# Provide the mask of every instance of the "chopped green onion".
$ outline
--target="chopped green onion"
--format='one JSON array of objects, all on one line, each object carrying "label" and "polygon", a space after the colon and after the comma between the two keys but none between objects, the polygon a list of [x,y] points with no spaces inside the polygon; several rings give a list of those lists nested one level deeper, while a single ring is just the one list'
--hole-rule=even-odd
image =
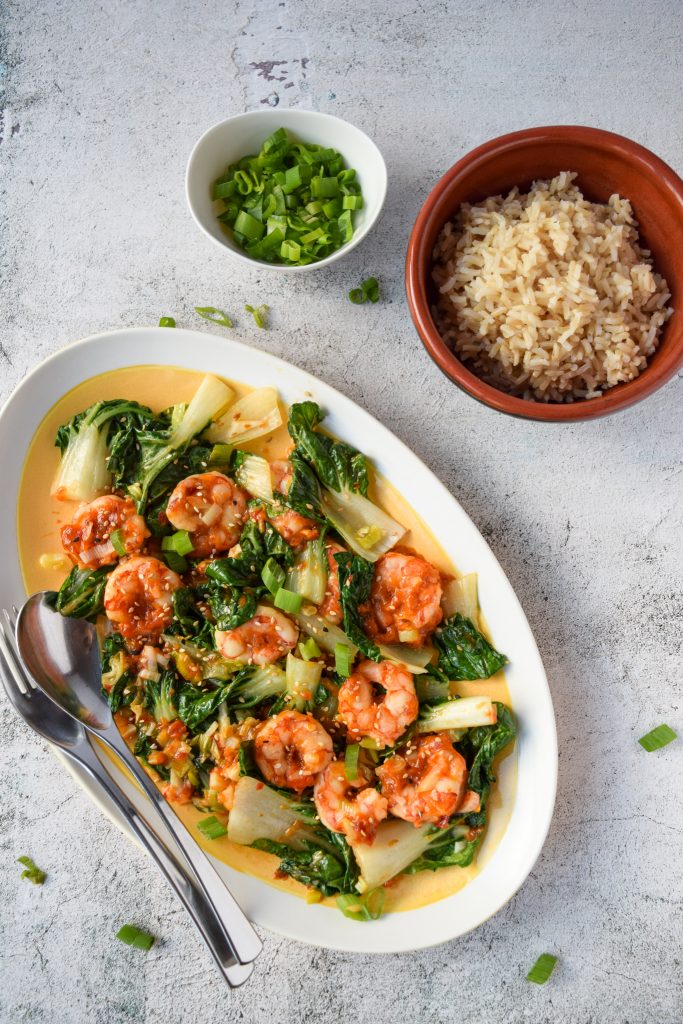
[{"label": "chopped green onion", "polygon": [[180,530],[170,535],[162,538],[162,551],[167,552],[174,552],[178,555],[183,556],[190,554],[193,550],[194,546],[188,530]]},{"label": "chopped green onion", "polygon": [[350,675],[354,657],[353,652],[347,644],[341,643],[337,643],[334,648],[335,662],[335,671],[341,677],[346,678]]},{"label": "chopped green onion", "polygon": [[176,322],[174,318],[167,316],[162,316],[159,321],[159,327],[174,328],[176,327]]},{"label": "chopped green onion", "polygon": [[345,775],[347,780],[352,782],[357,780],[358,776],[358,763],[360,751],[360,744],[355,743],[347,746],[345,751],[344,766]]},{"label": "chopped green onion", "polygon": [[190,568],[190,564],[187,559],[173,551],[163,551],[162,554],[167,566],[175,572],[182,574]]},{"label": "chopped green onion", "polygon": [[23,855],[17,858],[17,862],[23,865],[26,869],[22,872],[21,877],[26,879],[37,885],[42,885],[47,877],[47,873],[36,866],[33,860],[28,855]]},{"label": "chopped green onion", "polygon": [[207,468],[212,468],[223,467],[228,468],[230,464],[233,447],[231,444],[215,444],[210,453]]},{"label": "chopped green onion", "polygon": [[111,533],[109,539],[113,546],[116,553],[121,557],[125,556],[127,552],[124,535],[122,529],[117,529]]},{"label": "chopped green onion", "polygon": [[267,305],[262,305],[258,307],[254,307],[246,303],[245,310],[249,313],[251,313],[257,326],[262,329],[265,329],[265,315],[268,309]]},{"label": "chopped green onion", "polygon": [[290,141],[286,130],[281,128],[264,141],[258,154],[246,156],[233,164],[212,185],[212,199],[219,204],[217,219],[231,234],[235,242],[256,260],[302,266],[324,259],[346,244],[354,234],[353,217],[364,205],[355,169],[345,167],[342,155],[336,150],[315,144]]},{"label": "chopped green onion", "polygon": [[379,300],[380,295],[378,282],[376,278],[370,277],[362,282],[360,287],[350,290],[348,298],[355,304],[362,304],[368,301],[375,303]]},{"label": "chopped green onion", "polygon": [[341,895],[337,899],[337,904],[339,908],[346,917],[357,921],[364,921],[377,920],[381,915],[384,903],[385,891],[381,886],[362,895],[350,894]]},{"label": "chopped green onion", "polygon": [[646,751],[651,752],[659,749],[667,745],[678,737],[676,732],[667,725],[662,724],[649,732],[638,740],[641,745]]},{"label": "chopped green onion", "polygon": [[298,648],[304,660],[310,660],[321,657],[322,653],[318,645],[313,637],[308,637],[306,640],[299,643]]},{"label": "chopped green onion", "polygon": [[227,315],[222,311],[214,307],[208,306],[206,307],[194,307],[195,311],[203,318],[212,322],[228,328],[233,328],[233,323]]},{"label": "chopped green onion", "polygon": [[269,558],[263,567],[261,575],[263,582],[273,596],[276,597],[283,585],[286,575],[285,571],[273,558]]},{"label": "chopped green onion", "polygon": [[542,985],[546,983],[551,975],[557,962],[557,957],[546,953],[540,955],[533,967],[526,976],[527,980],[536,984]]},{"label": "chopped green onion", "polygon": [[301,609],[303,601],[302,596],[284,588],[280,587],[274,597],[274,603],[275,607],[289,613],[294,614],[298,613]]},{"label": "chopped green onion", "polygon": [[140,929],[133,925],[128,924],[121,927],[116,934],[116,938],[128,945],[136,948],[148,951],[154,943],[155,939],[152,935]]},{"label": "chopped green onion", "polygon": [[227,827],[213,815],[201,820],[197,823],[197,827],[204,837],[208,839],[214,840],[227,835]]}]

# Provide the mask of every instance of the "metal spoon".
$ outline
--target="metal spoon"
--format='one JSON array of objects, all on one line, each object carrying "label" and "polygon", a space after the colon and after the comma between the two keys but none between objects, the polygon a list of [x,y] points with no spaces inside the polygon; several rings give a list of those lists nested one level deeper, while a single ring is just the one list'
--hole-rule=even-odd
[{"label": "metal spoon", "polygon": [[226,937],[239,961],[243,964],[253,961],[262,949],[262,943],[239,906],[199,846],[130,751],[114,722],[109,706],[101,691],[101,674],[99,650],[95,627],[84,620],[67,618],[54,609],[55,592],[46,591],[32,595],[19,611],[16,636],[21,655],[34,680],[54,702],[109,746],[130,769],[158,809],[187,859],[206,896],[216,909]]},{"label": "metal spoon", "polygon": [[69,760],[83,768],[91,777],[97,790],[105,793],[122,814],[133,833],[158,866],[192,918],[225,979],[231,987],[237,987],[245,982],[253,971],[253,963],[242,965],[236,959],[231,947],[226,941],[216,912],[184,865],[172,855],[145,816],[112,780],[93,750],[87,732],[82,725],[55,705],[35,684],[22,666],[13,646],[14,627],[10,614],[4,612],[6,622],[0,621],[0,677],[11,704],[31,729],[61,751]]}]

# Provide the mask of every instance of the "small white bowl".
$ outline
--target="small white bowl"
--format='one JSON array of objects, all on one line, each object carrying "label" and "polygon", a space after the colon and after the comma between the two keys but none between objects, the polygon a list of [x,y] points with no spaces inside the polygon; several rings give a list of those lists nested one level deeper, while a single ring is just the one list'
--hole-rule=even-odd
[{"label": "small white bowl", "polygon": [[[224,120],[206,131],[197,142],[189,158],[186,174],[186,197],[193,218],[203,232],[233,259],[265,269],[291,272],[310,271],[333,263],[356,247],[368,233],[378,218],[384,203],[387,186],[387,174],[385,162],[378,148],[366,134],[354,126],[332,115],[297,109],[285,109],[247,112]],[[226,171],[230,164],[249,154],[256,154],[267,137],[281,126],[299,140],[337,149],[343,156],[347,166],[356,169],[363,196],[363,208],[354,214],[354,234],[350,241],[329,256],[317,262],[301,266],[290,266],[253,259],[235,243],[217,219],[219,207],[211,198],[213,182]]]}]

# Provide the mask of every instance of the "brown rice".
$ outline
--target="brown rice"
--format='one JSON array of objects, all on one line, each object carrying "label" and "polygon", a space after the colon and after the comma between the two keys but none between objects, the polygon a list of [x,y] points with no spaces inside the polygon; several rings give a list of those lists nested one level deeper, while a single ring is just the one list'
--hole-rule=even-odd
[{"label": "brown rice", "polygon": [[434,249],[433,277],[440,294],[433,313],[444,340],[475,373],[498,388],[527,398],[557,402],[594,397],[620,382],[632,380],[640,373],[657,346],[662,326],[673,310],[666,306],[670,294],[665,280],[653,270],[649,251],[640,248],[637,223],[628,200],[614,194],[606,205],[588,202],[574,183],[575,173],[563,172],[550,181],[536,181],[527,195],[515,188],[506,196],[493,196],[475,205],[462,204],[455,220],[445,225]]}]

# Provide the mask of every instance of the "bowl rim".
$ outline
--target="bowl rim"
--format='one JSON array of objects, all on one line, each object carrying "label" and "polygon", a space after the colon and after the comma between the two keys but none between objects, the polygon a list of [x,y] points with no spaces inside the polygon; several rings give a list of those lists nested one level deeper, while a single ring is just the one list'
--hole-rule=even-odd
[{"label": "bowl rim", "polygon": [[429,355],[446,376],[462,390],[486,406],[517,418],[548,422],[567,422],[593,419],[622,410],[649,396],[672,378],[683,365],[683,343],[673,361],[648,366],[646,371],[632,381],[618,385],[596,398],[579,400],[571,403],[544,403],[511,395],[485,382],[465,366],[444,342],[432,317],[421,267],[431,260],[431,254],[426,252],[426,238],[440,200],[465,173],[470,174],[495,156],[539,142],[572,142],[615,153],[645,168],[679,204],[683,215],[683,181],[673,169],[647,148],[623,135],[592,127],[579,125],[556,125],[534,127],[494,137],[468,152],[444,173],[428,194],[413,225],[406,254],[405,285],[409,308],[414,325]]},{"label": "bowl rim", "polygon": [[265,119],[273,115],[273,107],[266,110],[245,111],[214,123],[201,134],[190,152],[185,173],[185,198],[193,220],[203,233],[229,257],[242,264],[255,268],[284,273],[299,273],[319,269],[335,262],[356,248],[370,232],[380,218],[386,198],[388,183],[388,174],[385,160],[379,148],[372,138],[358,126],[335,115],[322,112],[297,108],[284,108],[281,112],[284,119],[301,120],[310,119],[341,124],[362,136],[369,145],[376,159],[379,172],[378,206],[375,215],[359,230],[355,231],[350,241],[324,259],[317,262],[300,266],[292,266],[257,260],[231,247],[225,242],[209,232],[196,211],[191,196],[190,187],[195,171],[195,165],[201,148],[208,136],[218,132],[228,125],[248,119]]}]

